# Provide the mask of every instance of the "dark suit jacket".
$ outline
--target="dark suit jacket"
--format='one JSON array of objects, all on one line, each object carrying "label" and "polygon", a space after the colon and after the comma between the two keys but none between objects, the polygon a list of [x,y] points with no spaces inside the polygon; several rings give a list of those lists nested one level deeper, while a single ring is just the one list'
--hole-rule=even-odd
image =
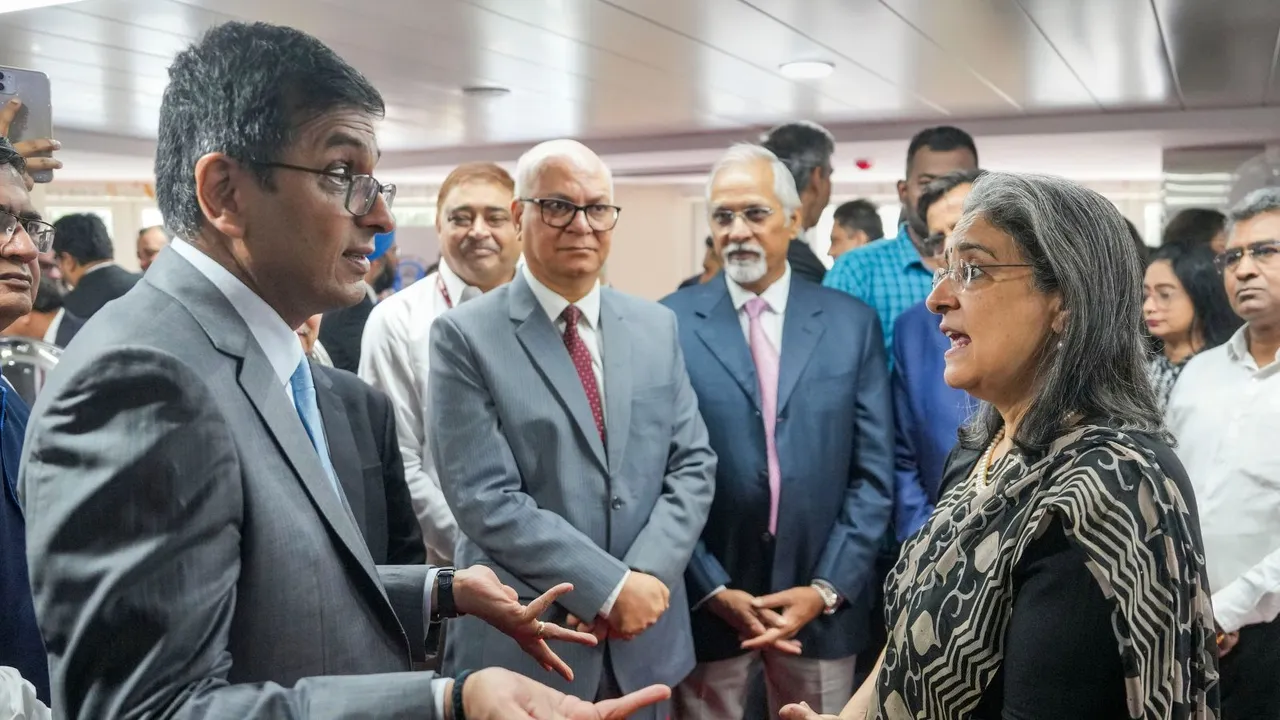
[{"label": "dark suit jacket", "polygon": [[359,303],[353,306],[328,312],[323,315],[318,338],[332,360],[334,367],[354,373],[358,371],[360,361],[362,336],[369,317],[375,305],[374,301],[366,295]]},{"label": "dark suit jacket", "polygon": [[[893,424],[887,365],[877,316],[867,305],[849,295],[792,279],[784,320],[775,437],[782,483],[776,539],[768,534],[770,499],[764,431],[755,366],[724,278],[680,291],[661,301],[676,312],[681,343],[711,443],[719,458],[712,511],[685,576],[691,600],[696,603],[724,584],[759,596],[827,579],[847,601],[832,616],[821,616],[798,633],[806,658],[844,658],[865,649],[869,607],[857,602],[866,584],[874,578],[874,562],[892,510]],[[714,661],[740,655],[740,640],[732,628],[704,607],[693,614],[693,630],[698,661]]]},{"label": "dark suit jacket", "polygon": [[793,239],[788,248],[787,259],[791,266],[793,273],[793,278],[798,277],[820,285],[825,277],[826,267],[807,243],[800,239]]},{"label": "dark suit jacket", "polygon": [[117,265],[109,265],[87,273],[81,277],[79,284],[65,296],[63,302],[67,312],[86,321],[106,304],[124,295],[137,283],[142,276],[132,273]]},{"label": "dark suit jacket", "polygon": [[352,373],[312,363],[318,403],[329,444],[330,456],[357,524],[367,543],[375,565],[409,565],[426,563],[425,547],[405,479],[392,405],[386,395],[365,383]]},{"label": "dark suit jacket", "polygon": [[55,335],[55,346],[62,348],[66,348],[76,334],[85,323],[85,319],[68,311],[64,308],[63,315]]}]

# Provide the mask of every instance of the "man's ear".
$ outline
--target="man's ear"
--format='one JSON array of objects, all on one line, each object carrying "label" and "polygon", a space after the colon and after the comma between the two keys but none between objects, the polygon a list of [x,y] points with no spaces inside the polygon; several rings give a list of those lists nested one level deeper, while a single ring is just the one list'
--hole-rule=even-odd
[{"label": "man's ear", "polygon": [[254,181],[239,163],[222,153],[209,153],[198,159],[195,168],[195,179],[197,199],[208,223],[224,236],[235,238],[243,238],[245,229],[245,219],[240,206],[243,202],[241,183]]}]

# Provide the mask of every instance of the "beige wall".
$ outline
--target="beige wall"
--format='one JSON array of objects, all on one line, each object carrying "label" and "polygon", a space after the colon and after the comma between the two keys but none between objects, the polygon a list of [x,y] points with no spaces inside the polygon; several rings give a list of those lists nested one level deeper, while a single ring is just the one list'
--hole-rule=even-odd
[{"label": "beige wall", "polygon": [[690,255],[692,239],[706,233],[705,222],[697,220],[697,202],[701,200],[699,187],[690,185],[618,185],[615,189],[615,202],[623,209],[613,236],[612,247],[606,268],[607,280],[611,286],[627,293],[650,299],[657,300],[675,290],[680,281],[692,274],[694,265]]}]

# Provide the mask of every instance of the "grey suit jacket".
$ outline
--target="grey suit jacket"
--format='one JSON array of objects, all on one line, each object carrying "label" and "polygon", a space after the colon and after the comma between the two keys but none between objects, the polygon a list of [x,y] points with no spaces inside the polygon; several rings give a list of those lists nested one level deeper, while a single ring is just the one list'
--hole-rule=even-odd
[{"label": "grey suit jacket", "polygon": [[20,479],[28,523],[28,553],[36,611],[50,658],[54,706],[60,717],[83,718],[436,718],[427,673],[409,673],[411,656],[425,653],[422,605],[426,567],[376,567],[350,514],[332,488],[289,398],[247,326],[219,290],[178,253],[166,252],[128,295],[102,309],[77,335],[39,396],[29,425]]},{"label": "grey suit jacket", "polygon": [[602,445],[584,391],[562,339],[520,272],[515,281],[438,317],[431,330],[430,439],[443,491],[465,537],[457,547],[457,565],[487,564],[526,601],[565,580],[576,586],[548,619],[563,623],[568,611],[582,619],[594,619],[628,568],[655,575],[671,590],[670,608],[654,626],[631,642],[609,641],[593,649],[556,643],[555,649],[575,671],[575,682],[566,683],[538,667],[513,641],[470,617],[456,621],[446,654],[447,671],[499,665],[588,699],[597,693],[607,647],[617,683],[625,693],[652,683],[676,684],[695,664],[683,575],[713,499],[715,461],[678,342],[674,315],[663,306],[602,288],[601,321],[607,448]]}]

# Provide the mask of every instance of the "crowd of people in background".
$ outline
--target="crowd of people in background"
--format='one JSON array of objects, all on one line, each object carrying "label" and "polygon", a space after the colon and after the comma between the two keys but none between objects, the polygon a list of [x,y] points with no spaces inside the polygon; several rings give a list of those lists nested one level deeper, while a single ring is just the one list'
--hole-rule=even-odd
[{"label": "crowd of people in background", "polygon": [[658,303],[626,295],[601,282],[620,212],[608,164],[578,140],[550,140],[528,150],[511,173],[494,163],[462,163],[447,176],[436,199],[440,260],[422,280],[400,288],[392,209],[397,189],[374,178],[381,94],[321,42],[288,27],[226,23],[177,56],[161,111],[155,190],[166,224],[138,232],[139,275],[117,266],[107,226],[92,213],[45,221],[31,201],[26,148],[0,141],[0,322],[6,333],[66,348],[33,408],[0,383],[0,667],[0,685],[33,712],[76,718],[677,718],[683,720],[969,718],[1251,720],[1280,717],[1280,452],[1280,188],[1260,188],[1227,213],[1191,208],[1171,217],[1156,248],[1102,195],[1060,178],[982,170],[975,139],[956,126],[926,128],[907,143],[896,229],[864,198],[834,207],[829,271],[809,242],[832,197],[835,136],[812,122],[787,122],[728,150],[708,171],[703,269]]}]

